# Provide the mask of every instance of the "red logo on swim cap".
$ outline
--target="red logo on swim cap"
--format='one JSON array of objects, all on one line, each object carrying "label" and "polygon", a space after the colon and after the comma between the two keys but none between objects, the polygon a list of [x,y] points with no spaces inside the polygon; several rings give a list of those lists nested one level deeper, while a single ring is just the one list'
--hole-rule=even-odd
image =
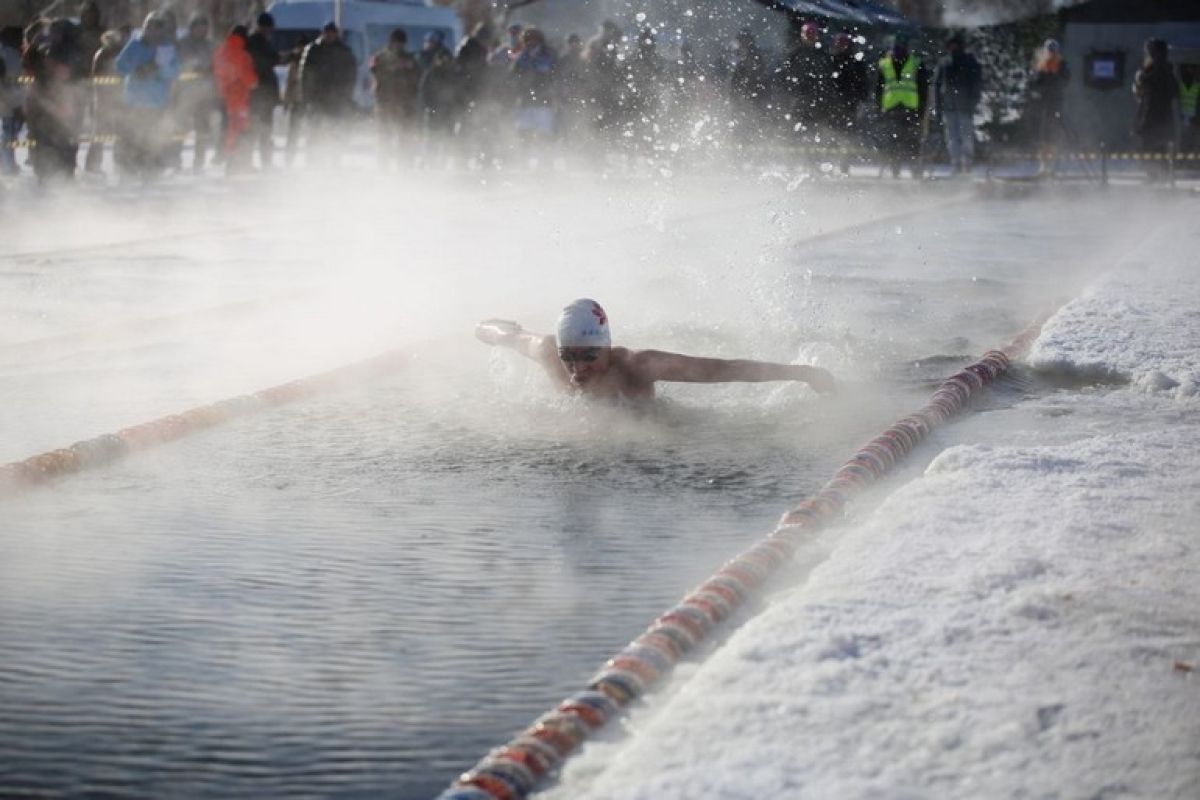
[{"label": "red logo on swim cap", "polygon": [[598,320],[600,325],[607,325],[607,320],[606,315],[602,308],[597,303],[593,303],[593,306],[591,312]]}]

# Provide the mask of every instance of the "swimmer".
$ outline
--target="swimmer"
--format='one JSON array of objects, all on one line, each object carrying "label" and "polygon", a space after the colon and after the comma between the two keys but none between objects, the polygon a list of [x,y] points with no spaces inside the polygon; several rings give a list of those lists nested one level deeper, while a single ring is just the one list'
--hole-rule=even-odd
[{"label": "swimmer", "polygon": [[559,318],[555,337],[526,331],[516,322],[493,319],[478,323],[475,337],[487,344],[508,347],[540,364],[559,388],[598,398],[640,400],[654,398],[656,381],[712,383],[731,382],[803,381],[822,394],[836,391],[835,381],[829,372],[818,367],[754,361],[696,357],[655,350],[634,350],[612,346],[608,318],[601,306],[591,299],[579,299],[564,308]]}]

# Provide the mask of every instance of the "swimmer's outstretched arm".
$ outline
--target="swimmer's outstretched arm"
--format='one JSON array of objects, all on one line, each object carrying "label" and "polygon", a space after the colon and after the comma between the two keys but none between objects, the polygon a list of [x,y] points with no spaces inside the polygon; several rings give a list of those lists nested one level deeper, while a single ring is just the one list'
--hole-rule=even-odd
[{"label": "swimmer's outstretched arm", "polygon": [[642,350],[631,355],[631,367],[647,380],[688,382],[757,382],[790,380],[806,382],[815,390],[821,393],[830,393],[836,391],[836,382],[829,372],[818,367],[776,363],[742,359],[731,360],[688,356],[664,351]]},{"label": "swimmer's outstretched arm", "polygon": [[558,367],[557,352],[554,337],[526,331],[518,323],[508,320],[490,319],[478,323],[475,329],[475,337],[486,344],[510,348],[527,357],[544,365],[551,364]]}]

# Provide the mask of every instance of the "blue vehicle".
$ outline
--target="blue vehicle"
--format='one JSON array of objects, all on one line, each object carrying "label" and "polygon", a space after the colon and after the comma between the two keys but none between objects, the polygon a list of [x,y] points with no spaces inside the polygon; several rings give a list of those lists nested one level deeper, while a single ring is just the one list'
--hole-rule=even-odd
[{"label": "blue vehicle", "polygon": [[[371,55],[386,46],[392,30],[400,27],[407,32],[410,51],[418,51],[427,33],[441,31],[447,46],[453,48],[462,36],[462,24],[456,12],[444,6],[434,6],[418,0],[387,2],[376,0],[344,0],[340,5],[340,26],[343,39],[358,61],[358,78],[355,86],[354,101],[364,111],[373,107],[373,93],[368,64]],[[335,19],[335,3],[331,0],[278,0],[267,8],[275,20],[274,44],[280,52],[291,50],[302,42],[317,39],[324,25]]]}]

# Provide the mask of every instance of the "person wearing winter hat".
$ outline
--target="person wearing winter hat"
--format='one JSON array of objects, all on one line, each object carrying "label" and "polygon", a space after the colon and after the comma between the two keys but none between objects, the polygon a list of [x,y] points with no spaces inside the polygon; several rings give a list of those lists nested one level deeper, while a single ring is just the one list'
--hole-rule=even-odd
[{"label": "person wearing winter hat", "polygon": [[734,360],[698,357],[656,350],[635,350],[612,346],[608,315],[596,301],[585,298],[572,302],[561,311],[554,336],[533,333],[508,320],[490,319],[477,324],[475,336],[486,344],[508,347],[540,364],[559,389],[599,398],[637,400],[653,399],[656,381],[712,383],[731,382],[803,381],[820,393],[834,392],[836,385],[831,374],[819,367],[738,359]]}]

